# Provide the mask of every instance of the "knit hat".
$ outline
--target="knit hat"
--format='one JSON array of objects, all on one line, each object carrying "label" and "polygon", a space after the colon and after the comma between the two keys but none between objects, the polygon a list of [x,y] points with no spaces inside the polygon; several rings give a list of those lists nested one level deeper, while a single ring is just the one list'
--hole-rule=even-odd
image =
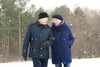
[{"label": "knit hat", "polygon": [[47,13],[45,12],[41,12],[39,15],[38,19],[45,18],[45,17],[49,17]]},{"label": "knit hat", "polygon": [[56,18],[61,20],[62,21],[63,21],[63,17],[60,15],[59,14],[55,14],[55,16],[54,14],[52,18]]}]

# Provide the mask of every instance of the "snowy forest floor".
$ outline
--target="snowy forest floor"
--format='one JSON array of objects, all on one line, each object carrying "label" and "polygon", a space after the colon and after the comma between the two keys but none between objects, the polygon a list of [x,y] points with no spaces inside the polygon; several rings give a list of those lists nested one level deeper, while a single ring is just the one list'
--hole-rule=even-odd
[{"label": "snowy forest floor", "polygon": [[[86,58],[82,59],[73,59],[73,62],[71,63],[71,67],[100,67],[100,58],[92,58],[84,59]],[[23,61],[18,61],[16,62],[12,62],[4,63],[0,63],[0,67],[33,67],[33,65],[32,61],[25,61],[27,62]],[[49,67],[54,67],[56,66],[52,64],[51,59],[49,59],[48,66]]]}]

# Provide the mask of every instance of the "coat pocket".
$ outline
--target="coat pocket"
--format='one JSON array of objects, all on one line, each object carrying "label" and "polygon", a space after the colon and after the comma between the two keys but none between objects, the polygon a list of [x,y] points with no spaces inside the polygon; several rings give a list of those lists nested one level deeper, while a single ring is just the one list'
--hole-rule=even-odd
[{"label": "coat pocket", "polygon": [[38,56],[38,49],[34,48],[33,48],[29,50],[31,51],[30,52],[31,56],[36,57],[34,56]]},{"label": "coat pocket", "polygon": [[42,59],[50,57],[49,56],[49,50],[47,49],[43,49],[39,51],[39,58],[43,58]]}]

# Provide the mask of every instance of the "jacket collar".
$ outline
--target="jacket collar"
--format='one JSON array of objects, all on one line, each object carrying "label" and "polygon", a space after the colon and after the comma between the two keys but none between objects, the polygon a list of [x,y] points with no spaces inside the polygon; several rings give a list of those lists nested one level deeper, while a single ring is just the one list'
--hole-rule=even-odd
[{"label": "jacket collar", "polygon": [[60,31],[64,29],[66,25],[65,21],[62,21],[60,25],[56,26],[53,22],[52,25],[52,30],[57,31],[59,30]]}]

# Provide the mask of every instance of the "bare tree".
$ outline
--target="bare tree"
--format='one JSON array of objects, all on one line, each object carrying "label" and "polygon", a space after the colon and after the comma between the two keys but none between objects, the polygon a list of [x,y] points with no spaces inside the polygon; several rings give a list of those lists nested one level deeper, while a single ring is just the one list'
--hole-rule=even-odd
[{"label": "bare tree", "polygon": [[18,0],[19,4],[19,8],[18,6],[19,10],[19,54],[21,54],[21,23],[20,14],[21,16],[20,11],[20,0]]}]

